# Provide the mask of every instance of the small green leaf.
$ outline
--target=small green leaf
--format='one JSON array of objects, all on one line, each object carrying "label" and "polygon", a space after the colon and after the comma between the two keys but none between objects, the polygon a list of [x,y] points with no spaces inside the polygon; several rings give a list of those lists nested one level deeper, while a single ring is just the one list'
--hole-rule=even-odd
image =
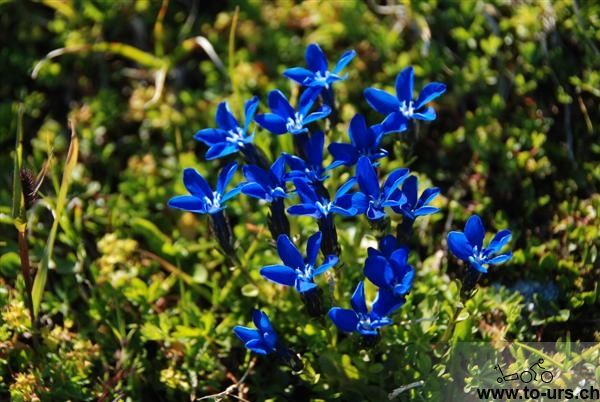
[{"label": "small green leaf", "polygon": [[258,289],[255,285],[251,284],[246,284],[241,288],[241,292],[243,296],[248,297],[257,297],[259,293]]}]

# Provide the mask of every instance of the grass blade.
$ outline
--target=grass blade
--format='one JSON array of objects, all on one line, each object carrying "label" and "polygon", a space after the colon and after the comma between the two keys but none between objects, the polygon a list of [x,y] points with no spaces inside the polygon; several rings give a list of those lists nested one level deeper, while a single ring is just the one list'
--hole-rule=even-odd
[{"label": "grass blade", "polygon": [[23,126],[22,122],[23,120],[24,108],[22,104],[19,104],[18,109],[17,134],[14,159],[13,183],[12,206],[12,216],[14,220],[15,227],[20,231],[24,231],[26,223],[24,204],[24,199],[22,191],[22,187],[20,177],[20,173],[22,169],[23,159],[22,161],[23,145]]},{"label": "grass blade", "polygon": [[38,316],[40,306],[47,279],[49,265],[52,258],[54,245],[61,217],[67,202],[67,195],[71,180],[73,171],[77,163],[79,148],[79,143],[75,128],[75,123],[71,121],[71,136],[69,148],[64,168],[61,185],[59,191],[56,204],[53,223],[49,235],[41,262],[34,281],[32,293],[34,315]]}]

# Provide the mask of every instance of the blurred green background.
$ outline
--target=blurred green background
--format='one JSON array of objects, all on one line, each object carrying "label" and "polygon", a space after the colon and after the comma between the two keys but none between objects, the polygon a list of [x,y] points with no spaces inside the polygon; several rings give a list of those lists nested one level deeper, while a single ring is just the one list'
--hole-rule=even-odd
[{"label": "blurred green background", "polygon": [[[447,380],[445,362],[430,358],[427,352],[442,335],[457,298],[453,279],[460,275],[460,266],[446,253],[445,236],[449,230],[461,229],[469,214],[480,213],[489,231],[509,227],[513,232],[511,263],[493,269],[467,307],[470,314],[461,327],[460,340],[600,341],[598,231],[600,168],[600,2],[571,0],[419,1],[216,1],[68,0],[0,1],[0,399],[33,400],[190,400],[223,390],[239,379],[252,358],[230,331],[235,324],[248,325],[253,306],[267,310],[281,336],[310,362],[314,371],[298,376],[267,358],[258,360],[236,395],[249,400],[380,399],[400,385],[423,379],[428,383],[410,395],[437,400],[435,383]],[[370,125],[382,119],[363,101],[362,90],[370,85],[392,90],[395,75],[408,64],[415,67],[417,89],[431,81],[445,82],[449,88],[436,104],[438,120],[420,125],[388,142],[392,155],[382,166],[384,172],[399,166],[411,167],[425,184],[441,187],[440,213],[420,221],[411,260],[418,272],[413,292],[374,352],[361,351],[353,338],[337,337],[332,323],[310,320],[296,294],[261,279],[258,268],[278,262],[266,225],[266,208],[242,195],[228,205],[244,266],[227,267],[202,217],[167,209],[167,198],[185,192],[180,180],[183,167],[195,167],[211,179],[228,160],[205,162],[205,147],[191,138],[198,129],[214,126],[216,104],[227,99],[239,109],[232,82],[243,100],[258,94],[264,112],[267,92],[275,88],[294,95],[298,90],[280,74],[286,67],[304,65],[305,46],[317,41],[333,62],[346,49],[354,48],[359,56],[348,66],[349,79],[336,86],[341,122],[328,135],[329,140],[347,140],[347,124],[356,111],[365,114]],[[81,146],[41,309],[41,345],[34,351],[11,213],[13,160],[19,103],[24,110],[24,165],[38,172],[52,149],[54,157],[41,191],[43,197],[28,214],[29,243],[33,265],[39,264],[48,235],[69,141],[68,119],[75,119]],[[367,246],[372,243],[365,217],[339,222],[345,274],[335,291],[339,303],[345,305],[361,274]],[[257,141],[271,158],[291,148],[291,140],[258,130]],[[303,241],[318,228],[311,219],[292,219],[292,233]],[[229,54],[229,36],[236,6],[240,8],[233,55]]]}]

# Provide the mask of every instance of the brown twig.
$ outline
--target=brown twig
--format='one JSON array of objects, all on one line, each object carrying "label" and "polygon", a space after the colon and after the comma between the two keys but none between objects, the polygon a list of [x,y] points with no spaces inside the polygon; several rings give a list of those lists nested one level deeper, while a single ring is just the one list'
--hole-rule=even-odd
[{"label": "brown twig", "polygon": [[244,398],[233,393],[237,389],[242,385],[251,370],[254,366],[256,362],[256,358],[253,358],[250,362],[245,372],[239,380],[225,389],[225,390],[219,393],[209,395],[201,397],[197,401],[208,399],[213,399],[219,401],[223,399],[228,396],[245,402],[249,402]]}]

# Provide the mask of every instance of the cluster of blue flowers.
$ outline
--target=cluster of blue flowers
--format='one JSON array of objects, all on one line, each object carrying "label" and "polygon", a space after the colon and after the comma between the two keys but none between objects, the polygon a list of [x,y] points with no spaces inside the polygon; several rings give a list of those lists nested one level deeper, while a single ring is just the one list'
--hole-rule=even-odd
[{"label": "cluster of blue flowers", "polygon": [[[413,120],[431,121],[436,118],[435,110],[427,104],[445,92],[445,84],[428,83],[414,100],[414,70],[410,66],[399,73],[395,82],[396,96],[376,88],[368,88],[363,92],[367,103],[384,116],[379,123],[369,126],[363,115],[357,114],[350,121],[348,133],[349,143],[331,142],[327,149],[333,160],[328,166],[324,166],[325,133],[319,129],[317,122],[337,116],[333,85],[348,78],[342,71],[357,54],[352,50],[345,52],[330,72],[325,54],[317,44],[310,44],[306,50],[306,66],[287,69],[283,74],[303,87],[296,108],[280,90],[274,90],[268,96],[269,113],[257,114],[259,102],[255,96],[245,103],[244,125],[240,124],[225,101],[218,105],[216,116],[217,128],[209,128],[198,131],[194,138],[209,147],[205,159],[211,160],[237,153],[241,154],[245,162],[242,171],[246,181],[228,190],[228,186],[238,167],[236,162],[228,164],[220,173],[214,191],[203,177],[194,169],[185,169],[183,179],[189,195],[176,196],[169,201],[170,207],[210,216],[212,228],[225,255],[230,257],[235,255],[235,239],[224,210],[228,200],[240,193],[260,200],[269,205],[268,225],[282,263],[263,267],[260,272],[263,277],[280,285],[291,287],[300,293],[310,315],[324,315],[322,292],[315,280],[337,264],[341,255],[334,216],[351,217],[364,214],[373,226],[382,229],[378,249],[370,248],[364,266],[364,276],[379,289],[369,311],[365,298],[365,281],[359,282],[350,300],[352,309],[331,306],[327,315],[342,332],[357,332],[366,339],[376,339],[380,328],[393,323],[391,315],[403,305],[413,283],[416,270],[408,263],[409,251],[403,240],[411,233],[414,221],[419,217],[436,213],[439,209],[430,205],[440,191],[436,187],[425,189],[419,197],[418,180],[407,168],[397,168],[380,181],[378,173],[380,160],[388,156],[388,151],[382,146],[385,136],[407,130]],[[486,272],[486,265],[502,263],[510,258],[509,254],[495,255],[510,238],[510,231],[501,231],[486,248],[482,248],[483,228],[478,216],[468,220],[465,233],[451,232],[448,239],[451,251],[479,272]],[[233,329],[248,349],[260,354],[287,351],[278,338],[267,316],[258,310],[253,314],[256,330],[239,326]],[[294,141],[295,155],[283,153],[271,164],[254,142],[254,133],[251,129],[252,122],[275,135],[292,134]],[[319,230],[307,240],[305,257],[291,240],[288,216],[302,215],[316,218]],[[354,175],[330,195],[326,185],[331,172],[341,167],[354,168]],[[389,211],[402,215],[402,224],[398,225],[396,237],[389,234]],[[318,264],[319,249],[324,257]]]}]

